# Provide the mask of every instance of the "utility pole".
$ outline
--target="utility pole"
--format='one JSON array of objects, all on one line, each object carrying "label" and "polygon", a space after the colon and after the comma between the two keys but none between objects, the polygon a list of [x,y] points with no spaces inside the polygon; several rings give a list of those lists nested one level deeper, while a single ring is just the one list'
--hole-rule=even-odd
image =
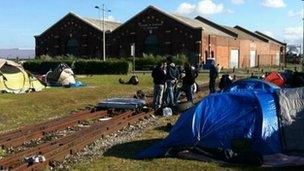
[{"label": "utility pole", "polygon": [[[110,10],[106,10],[105,5],[106,4],[102,4],[102,7],[98,6],[95,6],[95,8],[99,10],[100,18],[100,20],[102,20],[102,29],[103,34],[102,39],[102,43],[103,57],[103,61],[106,61],[106,36],[105,21],[105,13],[107,12],[111,12]],[[101,18],[101,12],[102,14],[102,19]]]},{"label": "utility pole", "polygon": [[[302,47],[302,57],[304,57],[304,47],[303,49],[304,45],[304,3],[302,6],[302,14],[303,28],[303,36],[302,40],[303,38]],[[303,2],[304,0],[301,1]]]},{"label": "utility pole", "polygon": [[105,32],[106,32],[105,27],[105,6],[103,3],[102,8],[103,16],[102,14],[103,18],[103,61],[107,60],[105,59],[106,55],[106,43],[105,39],[106,41]]}]

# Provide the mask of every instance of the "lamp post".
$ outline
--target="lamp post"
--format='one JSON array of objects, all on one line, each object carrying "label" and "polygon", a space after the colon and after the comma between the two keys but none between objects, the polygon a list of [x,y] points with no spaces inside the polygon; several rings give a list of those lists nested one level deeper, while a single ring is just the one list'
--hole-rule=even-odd
[{"label": "lamp post", "polygon": [[[99,16],[101,21],[102,19],[102,30],[103,34],[102,39],[103,40],[102,43],[103,47],[102,45],[103,53],[103,61],[106,61],[106,36],[105,31],[106,33],[105,26],[105,12],[111,12],[110,10],[106,10],[105,7],[105,6],[103,3],[102,6],[95,6],[95,8],[99,10]],[[101,16],[102,14],[102,18],[101,20]]]},{"label": "lamp post", "polygon": [[[304,6],[302,6],[302,13],[303,27],[303,37],[302,40],[303,38],[302,47],[302,57],[304,57]],[[301,1],[303,2],[304,0]],[[304,5],[304,4],[303,3],[303,5]]]}]

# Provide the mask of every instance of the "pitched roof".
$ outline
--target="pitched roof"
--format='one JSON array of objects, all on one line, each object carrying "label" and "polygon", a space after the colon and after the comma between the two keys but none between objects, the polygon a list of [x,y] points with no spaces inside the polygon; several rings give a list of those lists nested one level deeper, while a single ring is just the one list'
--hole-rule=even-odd
[{"label": "pitched roof", "polygon": [[[85,20],[92,25],[93,25],[98,28],[99,28],[99,30],[103,31],[102,27],[103,21],[99,19],[87,18],[82,18]],[[119,23],[111,21],[105,21],[105,30],[108,31],[112,31],[114,30],[122,24],[120,23]]]},{"label": "pitched roof", "polygon": [[210,34],[220,35],[230,37],[230,35],[220,31],[221,30],[218,30],[209,26],[208,25],[201,22],[199,20],[193,19],[175,14],[171,14],[164,11],[154,6],[151,5],[146,8],[131,18],[123,24],[118,27],[117,29],[128,23],[133,19],[138,16],[145,12],[147,10],[151,9],[156,11],[178,22],[194,29],[201,29]]},{"label": "pitched roof", "polygon": [[186,17],[175,14],[171,14],[173,17],[185,23],[187,23],[193,26],[194,27],[202,28],[204,32],[208,34],[224,36],[228,37],[232,37],[232,35],[226,33],[207,24],[197,19],[193,19]]},{"label": "pitched roof", "polygon": [[237,25],[238,26],[236,26],[231,30],[235,30],[236,29],[240,36],[241,35],[243,37],[248,39],[249,38],[253,40],[257,40],[267,42],[269,42],[269,40],[263,37],[248,30],[242,27]]},{"label": "pitched roof", "polygon": [[[65,18],[69,16],[72,16],[77,18],[85,23],[86,23],[91,26],[100,31],[103,31],[102,24],[102,20],[89,18],[85,18],[78,15],[72,12],[70,12],[62,18],[42,33],[40,35],[44,34],[45,33],[49,30],[55,26],[61,21]],[[117,28],[117,27],[122,24],[120,23],[109,21],[105,21],[105,30],[110,32]]]},{"label": "pitched roof", "polygon": [[257,38],[252,36],[251,35],[244,32],[235,28],[227,26],[221,26],[225,28],[226,28],[226,29],[231,31],[238,35],[237,37],[241,39],[246,39],[259,41],[261,40]]},{"label": "pitched roof", "polygon": [[194,19],[201,21],[199,22],[202,22],[212,27],[216,28],[216,29],[226,33],[227,34],[228,34],[233,37],[239,37],[237,36],[239,35],[234,32],[224,27],[209,20],[200,16],[198,16]]},{"label": "pitched roof", "polygon": [[258,31],[255,31],[255,33],[269,40],[279,44],[284,45],[286,46],[287,44],[282,42],[267,35],[265,35],[265,34]]},{"label": "pitched roof", "polygon": [[187,20],[182,20],[177,17],[173,16],[173,15],[166,12],[154,6],[151,5],[147,7],[143,10],[138,13],[122,24],[117,28],[115,29],[118,30],[123,26],[127,24],[133,20],[135,18],[139,16],[146,11],[150,9],[151,9],[160,13],[168,17],[185,25],[194,29],[202,29],[202,27],[192,22],[186,21]]}]

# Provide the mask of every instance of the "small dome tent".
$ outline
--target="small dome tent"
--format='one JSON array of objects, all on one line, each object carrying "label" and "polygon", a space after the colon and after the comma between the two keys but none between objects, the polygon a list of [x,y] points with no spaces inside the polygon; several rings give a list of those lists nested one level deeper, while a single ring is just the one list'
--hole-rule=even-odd
[{"label": "small dome tent", "polygon": [[45,80],[47,85],[55,86],[59,86],[72,87],[82,86],[82,83],[78,82],[76,82],[74,73],[73,70],[66,64],[62,63],[58,65],[58,67],[53,71],[49,71],[46,75],[46,80]]},{"label": "small dome tent", "polygon": [[0,60],[0,91],[6,93],[13,93],[18,94],[33,91],[40,91],[46,87],[36,78],[30,74],[25,71],[21,65],[15,62],[9,60],[1,59]]}]

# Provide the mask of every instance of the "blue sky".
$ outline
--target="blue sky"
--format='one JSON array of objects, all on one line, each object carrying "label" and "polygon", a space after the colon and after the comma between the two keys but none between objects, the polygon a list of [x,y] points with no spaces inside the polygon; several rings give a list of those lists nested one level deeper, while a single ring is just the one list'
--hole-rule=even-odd
[{"label": "blue sky", "polygon": [[105,3],[108,8],[112,11],[109,15],[109,19],[121,22],[125,21],[149,5],[154,5],[162,9],[172,13],[179,13],[186,16],[193,17],[200,15],[208,18],[220,24],[232,26],[239,25],[249,29],[253,31],[257,30],[264,32],[289,43],[301,43],[302,37],[302,25],[301,14],[304,2],[300,0],[0,0],[0,49],[7,48],[23,48],[30,49],[35,47],[34,35],[38,35],[61,18],[68,12],[73,11],[81,16],[97,18],[98,13],[94,6],[100,4]]}]

